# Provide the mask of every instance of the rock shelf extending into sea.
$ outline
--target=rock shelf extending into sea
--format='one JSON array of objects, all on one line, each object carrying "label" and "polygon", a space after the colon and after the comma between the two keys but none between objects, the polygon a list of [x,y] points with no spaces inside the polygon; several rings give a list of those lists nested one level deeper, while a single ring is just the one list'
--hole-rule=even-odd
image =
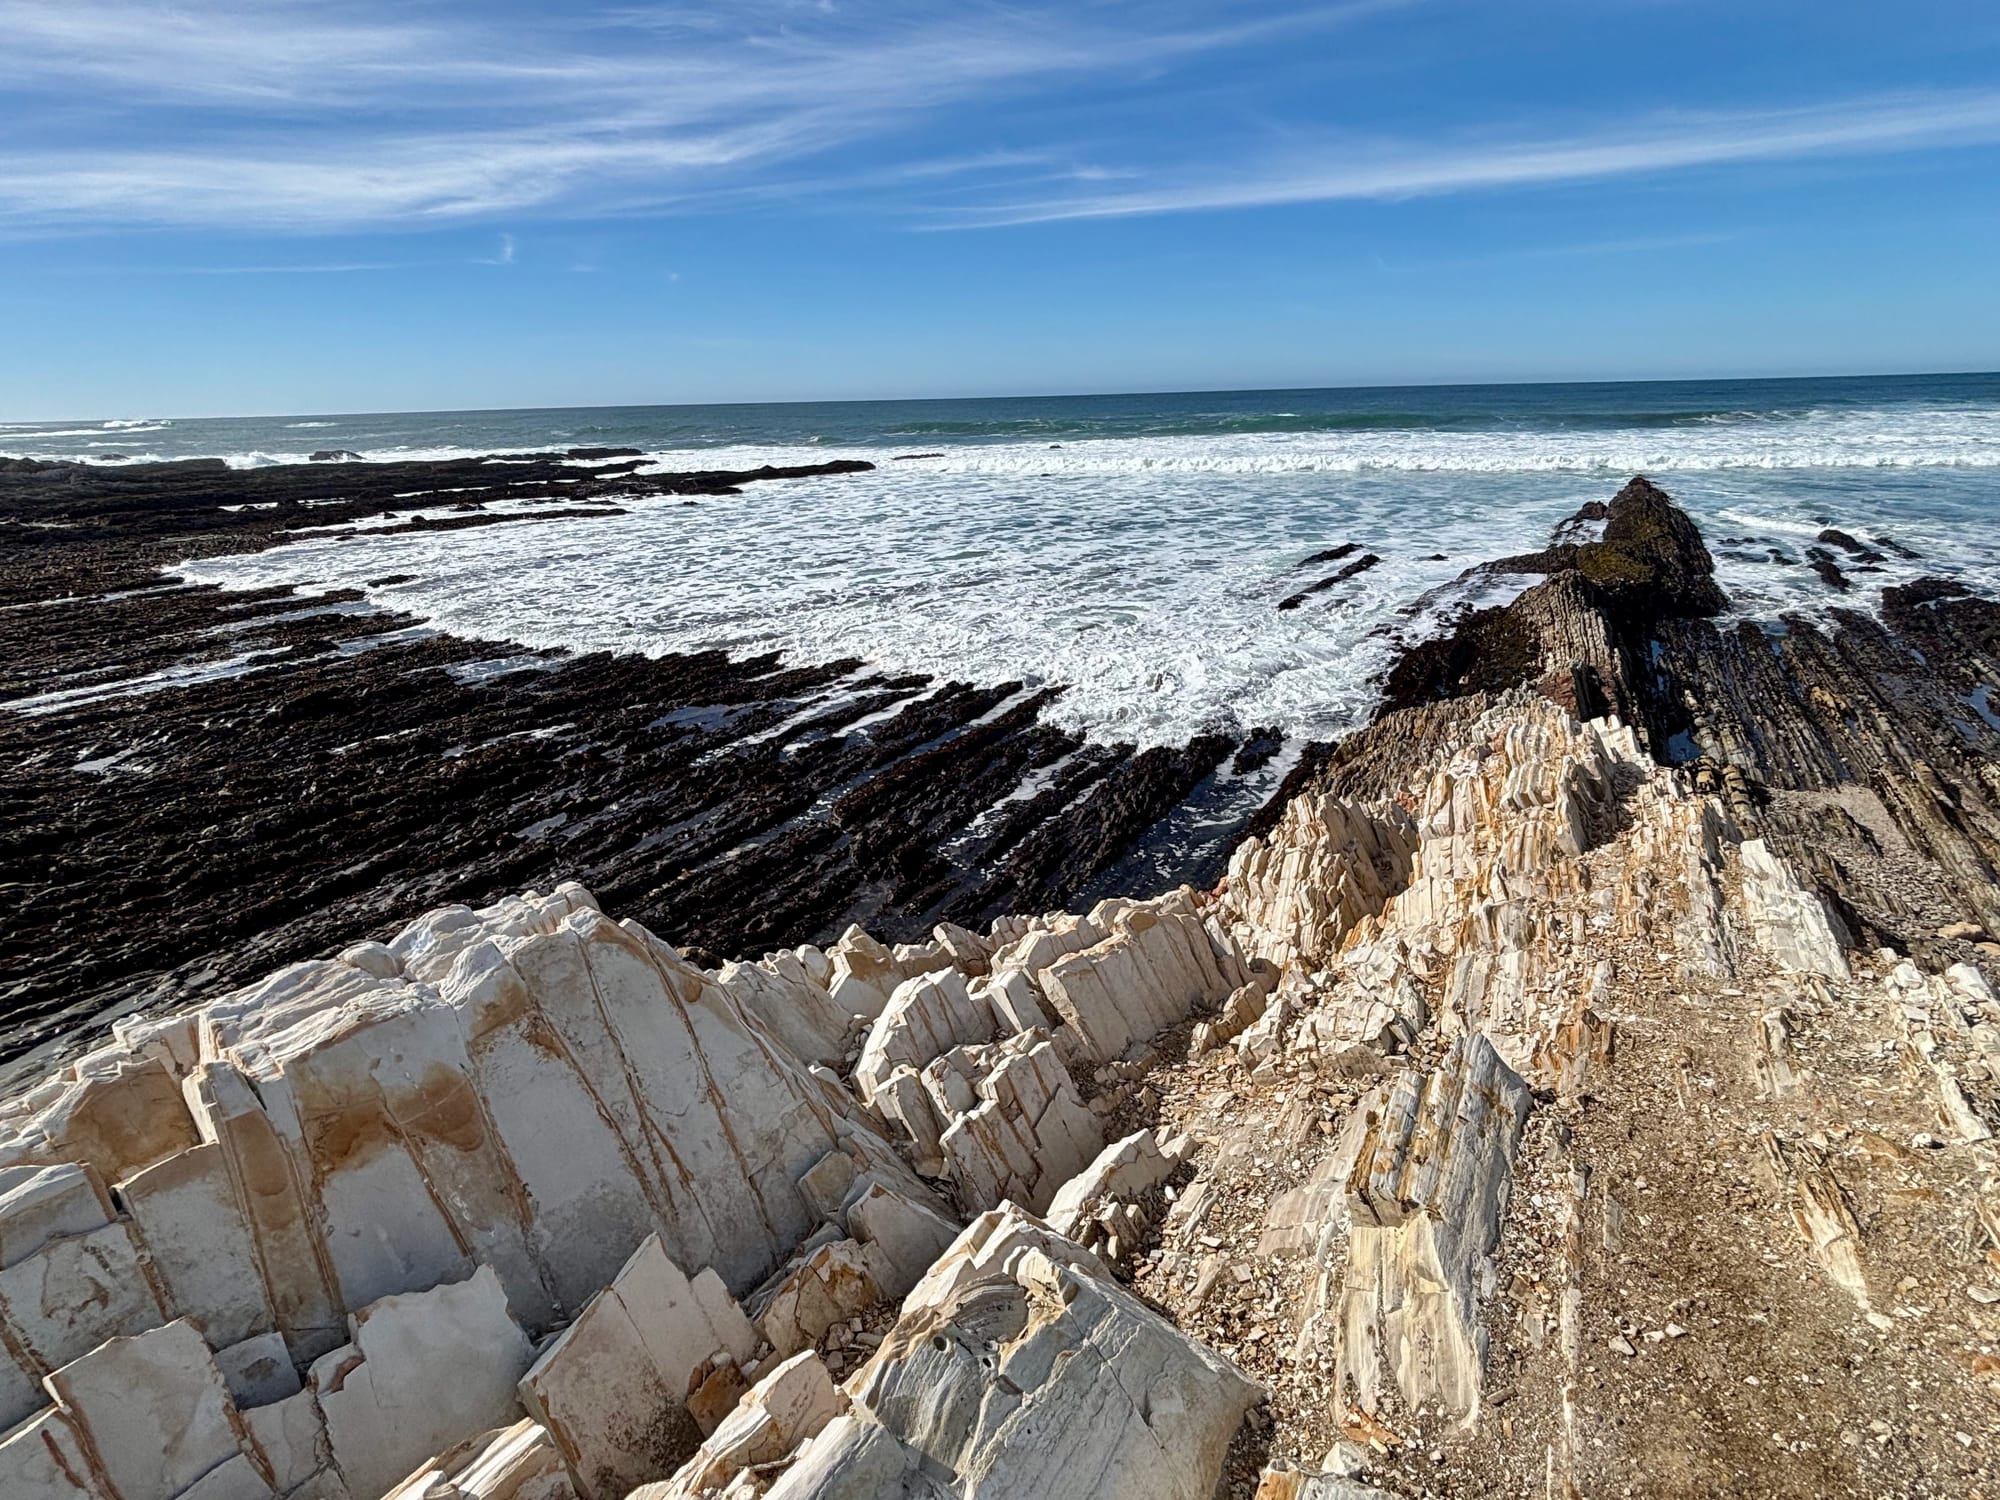
[{"label": "rock shelf extending into sea", "polygon": [[[860,663],[543,657],[424,633],[349,596],[229,595],[156,577],[190,550],[266,546],[303,514],[347,524],[429,494],[482,508],[531,468],[553,515],[627,493],[698,495],[780,475],[606,476],[607,456],[536,456],[355,479],[376,467],[329,461],[266,481],[181,465],[155,489],[62,465],[0,470],[6,533],[6,985],[14,1079],[0,1100],[0,1494],[11,1500],[872,1500],[882,1496],[1361,1500],[1383,1496],[1968,1494],[2000,1485],[2000,944],[2000,741],[1980,696],[2000,684],[2000,605],[1939,585],[1892,589],[1879,614],[1718,630],[1722,600],[1701,534],[1658,487],[1636,479],[1536,555],[1489,565],[1542,580],[1401,655],[1367,729],[1309,748],[1201,878],[1103,895],[1090,889],[1233,754],[1269,757],[1273,735],[1140,752],[1062,736],[1020,686],[883,680]],[[841,709],[801,719],[801,695],[844,682]]]}]

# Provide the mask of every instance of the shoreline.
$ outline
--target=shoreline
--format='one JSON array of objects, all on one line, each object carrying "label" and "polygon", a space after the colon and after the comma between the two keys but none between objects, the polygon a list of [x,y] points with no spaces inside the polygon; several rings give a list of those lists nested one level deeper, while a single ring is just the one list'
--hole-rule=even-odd
[{"label": "shoreline", "polygon": [[[493,464],[315,465],[295,471],[174,465],[154,492],[133,469],[0,468],[0,542],[28,540],[0,569],[0,749],[23,767],[4,814],[5,863],[27,895],[0,944],[0,1061],[74,1044],[121,1013],[156,1008],[395,922],[414,905],[490,900],[525,885],[581,878],[710,952],[743,952],[832,937],[854,920],[912,939],[936,923],[1076,902],[1114,868],[1130,874],[1136,844],[1221,771],[1247,818],[1276,777],[1232,772],[1235,738],[1208,735],[1180,748],[1093,744],[1039,720],[1058,690],[875,673],[856,660],[795,667],[774,657],[569,655],[439,635],[351,590],[317,594],[160,583],[163,563],[279,544],[290,526],[369,520],[389,505],[438,525],[559,520],[624,493],[712,495],[795,476],[787,470],[630,477],[547,457]],[[1228,834],[1211,828],[1162,877],[1214,879]],[[537,511],[494,516],[485,505],[527,501],[554,485],[562,492]]]},{"label": "shoreline", "polygon": [[[611,514],[624,495],[714,496],[801,470],[635,476],[617,449],[396,465],[333,463],[241,470],[200,462],[104,471],[77,465],[0,464],[0,535],[34,541],[1,567],[0,743],[25,769],[6,814],[8,865],[25,873],[26,909],[0,950],[25,976],[0,991],[0,1060],[77,1042],[76,1034],[384,926],[414,907],[580,878],[616,906],[716,956],[831,939],[852,922],[910,941],[941,920],[977,925],[1004,910],[1068,907],[1127,889],[1211,884],[1243,837],[1268,832],[1292,796],[1380,740],[1362,729],[1334,743],[1263,731],[1141,751],[1087,741],[1039,719],[1060,689],[882,676],[857,660],[798,667],[773,657],[568,655],[443,636],[354,592],[235,591],[158,583],[160,559],[266,548],[299,524],[356,524],[391,511],[426,529]],[[2000,864],[2000,826],[1985,810],[1977,765],[2000,741],[1970,708],[1995,630],[1993,605],[1948,588],[1888,590],[1887,623],[1844,612],[1835,638],[1796,621],[1761,700],[1733,690],[1756,626],[1724,632],[1654,602],[1603,623],[1547,582],[1404,649],[1383,684],[1377,714],[1534,681],[1574,711],[1620,711],[1669,759],[1732,775],[1736,815],[1788,847],[1856,927],[1905,945],[1957,920],[2000,925],[2000,906],[1932,890],[1907,900],[1871,872],[1915,853],[1971,878]],[[1850,658],[1860,648],[1876,663],[1916,649],[1933,685],[1899,681],[1879,712],[1901,730],[1857,736],[1819,706],[1869,696]],[[1469,569],[1568,576],[1607,508],[1598,501],[1558,527],[1549,551]],[[1939,774],[1966,814],[1941,818],[1897,786]],[[1540,658],[1569,653],[1592,681],[1545,682]],[[1708,569],[1703,539],[1686,523],[1673,544]],[[1663,677],[1633,670],[1642,650],[1673,664]],[[46,922],[69,939],[53,956],[34,934]],[[207,860],[184,848],[188,828],[208,829]]]},{"label": "shoreline", "polygon": [[[122,1289],[0,1301],[1,1473],[23,1443],[83,1454],[53,1493],[98,1500],[87,1466],[115,1432],[121,1464],[196,1441],[105,1399],[128,1362],[158,1391],[211,1393],[198,1461],[247,1494],[384,1496],[399,1479],[494,1500],[531,1481],[548,1500],[621,1500],[672,1475],[661,1500],[1031,1491],[1056,1457],[1120,1500],[1643,1492],[1914,1493],[1990,1482],[1991,1382],[2000,1357],[2000,1209],[1990,1200],[2000,1113],[1999,886],[1999,745],[1954,710],[2000,648],[2000,605],[1937,585],[1890,591],[1881,620],[1723,631],[1707,545],[1666,494],[1639,478],[1597,508],[1602,532],[1550,545],[1539,583],[1402,654],[1371,725],[1300,756],[1216,882],[1053,909],[1038,847],[1116,875],[1115,850],[1231,744],[1150,776],[1035,724],[1042,694],[709,657],[527,659],[294,597],[173,588],[36,606],[106,673],[142,637],[167,661],[234,611],[228,662],[262,640],[281,665],[184,685],[186,719],[151,713],[153,734],[224,777],[163,816],[184,843],[198,809],[248,799],[248,823],[207,827],[156,910],[115,913],[137,929],[174,927],[231,839],[266,866],[212,895],[251,935],[83,1058],[43,1057],[0,1096],[0,1163],[33,1187],[0,1199],[11,1280],[49,1288],[86,1252]],[[886,945],[879,921],[744,962],[703,950],[701,898],[781,924],[837,851],[815,813],[927,891],[943,823],[978,817],[1032,763],[1048,774],[995,917]],[[436,848],[479,857],[528,810],[646,837],[696,828],[637,795],[693,788],[723,855],[634,921],[633,886],[564,884],[498,858],[478,878],[533,887],[476,911],[450,904]],[[373,790],[349,815],[383,835],[372,859],[339,868],[351,891],[273,938],[269,893],[311,891],[346,850],[300,786]],[[109,733],[135,700],[74,698],[0,728]],[[810,728],[832,791],[786,779],[774,742]],[[146,830],[104,821],[106,871]],[[61,919],[40,930],[39,961],[66,960]],[[325,957],[265,974],[311,932]],[[371,930],[356,919],[369,900],[400,905]],[[838,713],[801,705],[846,684]]]}]

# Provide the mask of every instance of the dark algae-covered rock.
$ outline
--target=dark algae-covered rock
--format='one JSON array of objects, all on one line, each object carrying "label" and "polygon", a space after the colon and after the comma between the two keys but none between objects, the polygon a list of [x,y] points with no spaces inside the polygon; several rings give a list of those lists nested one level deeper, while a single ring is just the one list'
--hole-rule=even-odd
[{"label": "dark algae-covered rock", "polygon": [[[1387,673],[1377,723],[1318,760],[1317,777],[1351,794],[1374,781],[1331,782],[1337,769],[1388,756],[1427,722],[1418,716],[1457,702],[1474,707],[1509,689],[1534,688],[1586,718],[1612,711],[1633,725],[1656,760],[1689,767],[1700,785],[1722,797],[1739,829],[1763,837],[1817,883],[1820,894],[1865,944],[1964,959],[1937,934],[1970,926],[2000,932],[2000,751],[1991,663],[2000,652],[2000,606],[1952,580],[1931,578],[1883,591],[1879,616],[1836,607],[1829,625],[1798,618],[1718,628],[1711,618],[1727,605],[1699,530],[1658,486],[1635,478],[1601,512],[1603,537],[1487,565],[1485,572],[1546,575],[1507,606],[1464,612],[1442,636],[1407,645]],[[1869,551],[1850,536],[1829,531],[1804,556],[1829,587],[1845,595],[1858,589],[1828,549],[1838,547],[1865,568]]]},{"label": "dark algae-covered rock", "polygon": [[[0,878],[10,885],[14,920],[0,934],[0,1058],[126,1006],[151,1007],[318,952],[426,906],[576,878],[704,949],[733,955],[833,936],[855,919],[893,940],[917,939],[944,916],[975,922],[1009,900],[1059,906],[1135,845],[1238,748],[1234,735],[1207,736],[1181,748],[1088,745],[1042,719],[1057,690],[872,674],[854,660],[795,666],[768,655],[574,656],[431,634],[366,592],[227,591],[178,584],[160,572],[191,556],[260,550],[294,529],[392,515],[391,530],[436,531],[495,524],[612,525],[626,506],[658,495],[700,498],[790,477],[866,469],[862,463],[648,475],[579,468],[558,454],[502,461],[327,463],[235,470],[218,461],[121,467],[0,461],[0,710]],[[172,671],[172,690],[148,692],[138,678]],[[368,587],[389,590],[410,575],[387,572]],[[498,498],[540,504],[488,510]]]}]

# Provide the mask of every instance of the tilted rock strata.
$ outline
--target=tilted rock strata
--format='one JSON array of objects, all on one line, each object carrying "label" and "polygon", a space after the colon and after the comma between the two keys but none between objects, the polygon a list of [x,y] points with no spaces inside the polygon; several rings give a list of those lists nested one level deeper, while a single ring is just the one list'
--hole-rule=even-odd
[{"label": "tilted rock strata", "polygon": [[1118,1286],[1100,1262],[1011,1207],[977,1219],[905,1301],[901,1316],[873,1360],[852,1381],[856,1404],[907,1448],[950,1477],[955,1492],[968,1497],[1031,1494],[1205,1500],[1232,1434],[1260,1393],[1228,1361],[1196,1344]]},{"label": "tilted rock strata", "polygon": [[1477,1415],[1487,1340],[1479,1318],[1481,1271],[1498,1244],[1520,1133],[1530,1108],[1529,1091],[1481,1033],[1458,1040],[1439,1068],[1428,1073],[1404,1072],[1364,1114],[1365,1127],[1347,1183],[1348,1254],[1338,1315],[1340,1380],[1352,1383],[1355,1402],[1366,1411],[1379,1406],[1378,1367],[1386,1361],[1406,1401],[1432,1404],[1466,1421]]},{"label": "tilted rock strata", "polygon": [[[1710,770],[1661,767],[1620,719],[1571,712],[1610,682],[1645,611],[1620,576],[1578,582],[1580,563],[1541,596],[1540,648],[1596,654],[1526,690],[1410,710],[1399,753],[1329,759],[1311,786],[1237,852],[1223,885],[882,944],[863,931],[708,972],[576,887],[424,916],[393,939],[285,970],[188,1013],[123,1022],[117,1040],[0,1107],[0,1494],[79,1500],[582,1500],[1070,1494],[1316,1496],[1606,1490],[1612,1462],[1680,1414],[1658,1399],[1644,1431],[1592,1424],[1606,1379],[1726,1334],[1712,1289],[1642,1326],[1606,1303],[1680,1285],[1748,1287],[1827,1339],[1931,1339],[1983,1335],[1996,1290],[1959,1269],[1963,1323],[1917,1308],[1912,1202],[1944,1220],[1969,1266],[2000,1272],[2000,1209],[1990,1196],[2000,1099],[2000,1004],[1979,969],[1851,950],[1847,916]],[[1680,1201],[1643,1195],[1692,1148],[1697,1185],[1719,1160],[1751,1156],[1755,1201],[1686,1233]],[[1829,1489],[1842,1472],[1830,1442],[1794,1469],[1711,1455],[1683,1439],[1690,1472]],[[1744,1094],[1662,1049],[1736,1019]],[[1704,609],[1706,576],[1671,523],[1652,529],[1672,610]],[[1828,1109],[1845,1086],[1900,1119],[1905,1144]],[[1966,1459],[1954,1477],[1981,1479],[1963,1383],[1938,1382]],[[1703,1264],[1768,1219],[1803,1274],[1766,1238],[1725,1278]],[[1857,1174],[1862,1156],[1898,1174],[1888,1195]],[[1816,1392],[1864,1360],[1817,1360]],[[1619,502],[1643,521],[1657,499],[1634,491]]]},{"label": "tilted rock strata", "polygon": [[[433,1458],[417,1490],[488,1495],[512,1483],[599,1500],[666,1474],[740,1398],[761,1355],[808,1349],[842,1321],[907,1294],[958,1233],[948,1200],[977,1210],[1014,1198],[1039,1209],[1099,1151],[1103,1136],[1060,1057],[1172,1026],[1248,972],[1185,895],[1104,906],[1093,919],[1009,923],[1004,943],[945,926],[932,943],[886,949],[856,931],[839,943],[705,974],[639,926],[612,922],[579,887],[484,909],[444,908],[383,942],[290,968],[187,1014],[123,1026],[119,1040],[0,1108],[0,1424],[27,1424],[0,1448],[23,1475],[71,1442],[89,1461],[49,1493],[176,1500],[200,1486],[324,1500],[381,1496]],[[113,1430],[93,1372],[128,1344],[183,1393],[165,1399],[212,1413],[181,1469],[119,1480],[151,1439]],[[851,1064],[859,1045],[861,1087],[851,1093],[827,1063]],[[1049,961],[993,969],[996,946]],[[892,1140],[931,1173],[944,1198],[914,1173]],[[1058,963],[1075,993],[1047,1001]],[[1087,988],[1101,963],[1119,982]]]},{"label": "tilted rock strata", "polygon": [[[1207,1495],[1256,1384],[1119,1286],[1117,1263],[1182,1304],[1182,1250],[1257,1146],[1137,1131],[1110,1142],[1087,1085],[1145,1074],[1167,1036],[1203,1031],[1189,1065],[1225,1060],[1260,1087],[1300,1075],[1373,1077],[1312,1178],[1270,1204],[1257,1253],[1320,1267],[1294,1315],[1293,1347],[1332,1362],[1326,1409],[1351,1427],[1426,1405],[1471,1428],[1482,1421],[1492,1290],[1535,1090],[1575,1099],[1610,1066],[1610,942],[1668,944],[1688,973],[1730,978],[1754,959],[1815,983],[1846,970],[1837,923],[1782,862],[1744,844],[1721,806],[1640,755],[1629,731],[1524,695],[1460,722],[1433,769],[1372,811],[1310,798],[1241,854],[1218,898],[1182,892],[889,948],[861,934],[706,974],[640,927],[610,921],[581,889],[429,914],[394,939],[283,972],[187,1015],[128,1024],[119,1042],[0,1110],[9,1131],[0,1184],[0,1312],[6,1319],[4,1474],[26,1493],[105,1500],[230,1494],[345,1500],[616,1500],[643,1484],[659,1495],[965,1495],[1126,1484],[1132,1492]],[[1931,1063],[1938,1128],[1980,1140],[1983,1067],[2000,1010],[1974,970],[1935,979],[1897,970],[1911,1046]],[[1859,1223],[1811,1147],[1772,1146],[1827,1281],[1876,1315]],[[104,1371],[159,1384],[178,1433],[170,1442],[106,1406]],[[902,1301],[843,1389],[816,1352]],[[1352,1475],[1273,1469],[1268,1485],[1339,1494]],[[179,1456],[140,1480],[129,1456],[154,1444]]]}]

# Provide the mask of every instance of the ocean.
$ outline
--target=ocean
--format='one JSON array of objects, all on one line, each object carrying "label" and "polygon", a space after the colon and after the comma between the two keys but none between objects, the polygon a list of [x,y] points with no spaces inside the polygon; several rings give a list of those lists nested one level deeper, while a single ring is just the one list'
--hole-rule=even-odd
[{"label": "ocean", "polygon": [[[1836,379],[1445,387],[245,418],[0,423],[0,454],[118,461],[220,456],[241,465],[297,461],[325,448],[386,460],[596,446],[641,448],[662,471],[871,459],[875,472],[750,486],[737,498],[627,502],[626,515],[439,533],[299,537],[272,552],[190,562],[183,576],[241,588],[286,583],[322,590],[408,574],[370,594],[447,632],[541,647],[657,653],[715,647],[816,661],[858,656],[880,670],[1066,687],[1050,718],[1107,742],[1177,743],[1202,730],[1278,726],[1297,738],[1332,736],[1366,719],[1397,641],[1431,630],[1461,605],[1501,602],[1533,579],[1462,578],[1474,563],[1544,546],[1554,524],[1641,472],[1663,484],[1700,522],[1737,615],[1766,621],[1872,607],[1880,588],[1929,573],[1987,590],[2000,586],[2000,374]],[[1836,554],[1855,586],[1841,594],[1812,571],[1805,551],[1828,526],[1877,546],[1879,564]],[[1370,553],[1380,562],[1286,611],[1280,601]],[[1351,542],[1346,562],[1307,561]]]}]

